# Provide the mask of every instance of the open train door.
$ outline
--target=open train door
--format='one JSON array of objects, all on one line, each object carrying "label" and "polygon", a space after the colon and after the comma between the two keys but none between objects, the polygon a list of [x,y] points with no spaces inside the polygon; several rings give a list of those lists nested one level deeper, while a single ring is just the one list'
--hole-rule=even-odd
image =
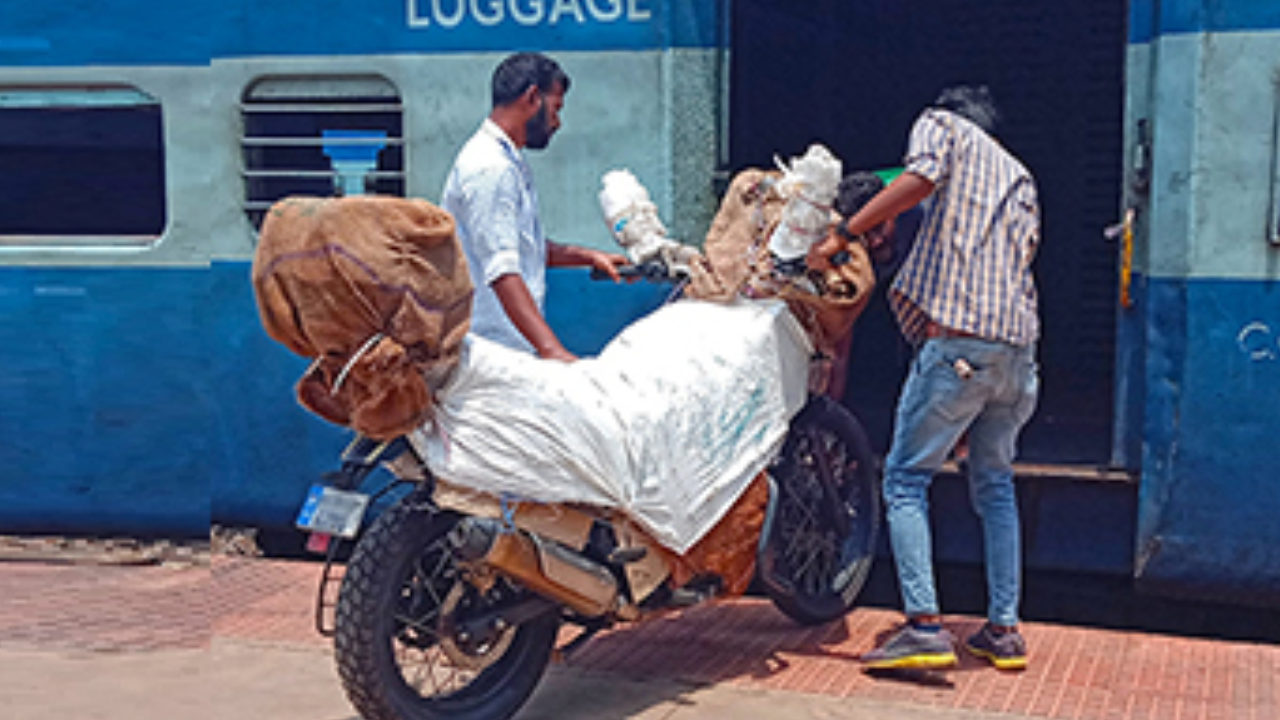
[{"label": "open train door", "polygon": [[[1109,465],[1112,440],[1116,301],[1116,249],[1102,232],[1118,220],[1121,194],[1127,4],[1103,0],[1056,2],[932,0],[904,4],[879,0],[733,0],[732,23],[730,170],[770,165],[775,153],[785,157],[801,154],[810,142],[823,142],[844,160],[846,170],[899,167],[914,116],[946,86],[959,83],[988,84],[1004,117],[999,139],[1030,167],[1039,185],[1043,217],[1043,241],[1035,265],[1041,297],[1043,328],[1040,353],[1043,388],[1039,409],[1022,438],[1022,461],[1062,464]],[[896,398],[910,357],[882,298],[886,280],[856,329],[845,401],[863,418],[879,451],[887,448]]]}]

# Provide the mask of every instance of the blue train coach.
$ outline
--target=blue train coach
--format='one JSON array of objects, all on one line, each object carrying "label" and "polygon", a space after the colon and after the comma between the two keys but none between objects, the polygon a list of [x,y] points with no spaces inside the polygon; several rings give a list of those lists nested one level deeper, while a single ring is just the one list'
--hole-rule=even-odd
[{"label": "blue train coach", "polygon": [[[379,193],[436,199],[454,154],[488,110],[488,73],[511,50],[534,49],[554,54],[574,79],[561,131],[549,152],[531,155],[547,228],[560,240],[609,247],[595,199],[603,173],[626,166],[648,187],[675,236],[696,240],[705,232],[727,177],[823,141],[852,169],[899,165],[911,119],[945,84],[988,83],[1006,114],[1001,137],[1035,172],[1044,208],[1044,240],[1037,263],[1044,318],[1042,403],[1024,438],[1020,483],[1030,566],[1129,575],[1145,589],[1249,604],[1280,605],[1280,497],[1271,444],[1280,434],[1280,5],[1270,0],[1032,0],[903,3],[763,0],[345,0],[323,3],[62,0],[0,7],[0,532],[205,534],[211,522],[286,529],[309,482],[332,464],[347,435],[297,408],[290,389],[306,364],[266,338],[259,327],[248,278],[258,224],[269,203],[287,194]],[[582,272],[553,273],[548,313],[574,349],[590,353],[626,322],[662,302],[660,286],[592,284]],[[846,398],[883,450],[908,352],[878,299],[857,327]],[[960,561],[977,558],[973,523],[939,518],[940,556]],[[944,478],[936,489],[944,505],[955,484]]]}]

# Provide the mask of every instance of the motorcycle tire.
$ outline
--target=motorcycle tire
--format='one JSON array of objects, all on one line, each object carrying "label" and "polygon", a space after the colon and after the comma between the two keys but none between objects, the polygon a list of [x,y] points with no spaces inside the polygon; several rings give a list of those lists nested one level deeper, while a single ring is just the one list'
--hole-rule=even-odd
[{"label": "motorcycle tire", "polygon": [[783,449],[769,471],[778,491],[765,532],[765,541],[760,555],[759,578],[765,592],[779,610],[802,625],[819,625],[842,617],[853,607],[871,569],[881,524],[880,464],[859,421],[845,408],[826,396],[814,396],[792,422]]},{"label": "motorcycle tire", "polygon": [[452,628],[468,612],[479,612],[526,592],[500,579],[483,593],[459,574],[447,536],[462,516],[431,507],[419,497],[411,495],[386,510],[359,540],[348,564],[339,595],[335,619],[335,657],[342,684],[350,702],[365,720],[505,720],[517,712],[535,688],[549,663],[560,620],[557,612],[543,613],[526,622],[493,631],[491,638],[474,641]]}]

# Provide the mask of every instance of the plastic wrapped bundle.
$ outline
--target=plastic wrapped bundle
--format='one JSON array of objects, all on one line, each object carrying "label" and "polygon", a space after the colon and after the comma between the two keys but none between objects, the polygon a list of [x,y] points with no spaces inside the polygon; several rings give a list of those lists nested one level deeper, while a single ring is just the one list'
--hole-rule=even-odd
[{"label": "plastic wrapped bundle", "polygon": [[730,304],[684,301],[665,306],[628,327],[596,357],[569,364],[541,360],[474,337],[469,339],[455,376],[439,390],[433,420],[409,437],[434,473],[449,482],[502,497],[546,503],[582,503],[621,510],[672,552],[685,553],[719,521],[780,448],[792,416],[805,404],[810,345],[783,302],[741,300]]},{"label": "plastic wrapped bundle", "polygon": [[777,163],[783,174],[774,191],[786,200],[781,219],[770,236],[768,246],[772,254],[781,261],[788,262],[803,258],[813,244],[823,239],[832,221],[831,205],[836,195],[841,176],[841,161],[822,145],[810,145],[804,157],[793,158],[789,168],[778,159]]},{"label": "plastic wrapped bundle", "polygon": [[697,250],[667,237],[667,230],[660,218],[647,190],[629,170],[611,170],[603,176],[599,200],[602,214],[614,238],[625,251],[633,264],[643,264],[656,261],[663,262],[673,273],[686,272],[691,261],[698,256]]},{"label": "plastic wrapped bundle", "polygon": [[[715,300],[750,295],[776,296],[786,301],[807,332],[816,350],[824,356],[834,357],[868,302],[875,285],[875,276],[869,256],[861,245],[850,245],[850,261],[823,274],[818,293],[775,278],[768,242],[782,223],[786,208],[794,204],[780,190],[784,177],[782,172],[746,168],[735,175],[708,230],[703,248],[710,268],[711,279],[697,279],[686,290],[686,296]],[[831,222],[824,216],[823,233]],[[810,389],[820,393],[825,387],[818,386]]]}]

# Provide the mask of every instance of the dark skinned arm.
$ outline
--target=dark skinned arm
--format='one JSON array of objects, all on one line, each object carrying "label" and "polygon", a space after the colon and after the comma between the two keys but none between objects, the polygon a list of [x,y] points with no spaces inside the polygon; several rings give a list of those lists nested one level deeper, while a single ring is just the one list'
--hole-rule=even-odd
[{"label": "dark skinned arm", "polygon": [[565,349],[538,309],[526,284],[519,274],[511,273],[500,276],[492,282],[491,286],[503,307],[508,317],[519,331],[533,346],[539,357],[571,362],[578,358]]},{"label": "dark skinned arm", "polygon": [[629,263],[625,256],[577,246],[567,245],[548,241],[547,246],[547,265],[555,267],[565,267],[582,266],[593,267],[607,273],[616,283],[622,279],[616,267]]},{"label": "dark skinned arm", "polygon": [[[936,184],[922,176],[911,172],[904,172],[874,197],[846,222],[845,226],[849,234],[856,237],[912,208],[932,194]],[[830,256],[845,248],[846,240],[832,230],[825,239],[812,248],[808,258],[809,265],[819,269],[830,267]]]},{"label": "dark skinned arm", "polygon": [[[538,309],[524,280],[516,273],[499,276],[491,285],[509,319],[534,348],[539,357],[571,362],[578,358],[565,348]],[[547,262],[549,266],[589,266],[598,268],[608,273],[616,282],[621,279],[616,267],[627,263],[627,259],[623,256],[575,246],[564,245],[547,241]]]}]

